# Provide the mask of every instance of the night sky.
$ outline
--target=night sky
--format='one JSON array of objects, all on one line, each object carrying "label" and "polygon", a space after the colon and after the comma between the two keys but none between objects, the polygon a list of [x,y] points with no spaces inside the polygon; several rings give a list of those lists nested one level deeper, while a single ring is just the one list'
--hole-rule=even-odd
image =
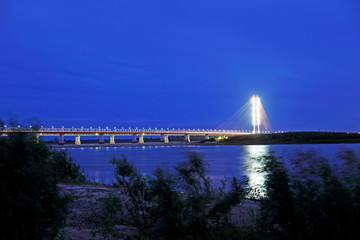
[{"label": "night sky", "polygon": [[20,122],[28,124],[34,116],[39,117],[43,126],[81,126],[213,128],[217,127],[246,103],[253,93],[258,93],[274,130],[301,130],[360,131],[360,0],[320,0],[184,1],[180,1],[64,0],[60,1],[38,0],[0,0],[0,118],[7,121],[9,111],[18,116]]}]

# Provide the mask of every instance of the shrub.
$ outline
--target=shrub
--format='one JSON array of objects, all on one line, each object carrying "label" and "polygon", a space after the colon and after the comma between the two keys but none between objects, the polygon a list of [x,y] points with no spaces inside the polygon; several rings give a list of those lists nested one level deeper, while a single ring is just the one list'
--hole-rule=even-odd
[{"label": "shrub", "polygon": [[118,222],[118,217],[122,212],[122,202],[120,198],[112,194],[108,194],[107,196],[99,199],[101,203],[100,224],[100,228],[98,232],[99,232],[104,239],[116,238],[120,237],[120,235],[118,231],[117,231],[115,227]]},{"label": "shrub", "polygon": [[279,161],[271,154],[262,158],[263,170],[267,175],[265,183],[266,195],[261,201],[261,215],[258,224],[258,230],[265,239],[360,239],[359,225],[359,195],[360,183],[359,179],[360,173],[360,163],[352,152],[344,152],[340,155],[340,160],[344,160],[339,168],[330,164],[327,159],[318,157],[312,152],[300,153],[299,156],[291,161],[292,170],[289,174],[283,163]]},{"label": "shrub", "polygon": [[81,183],[86,181],[84,173],[83,175],[84,170],[83,169],[81,170],[79,164],[78,166],[73,158],[68,156],[66,151],[64,150],[59,151],[53,150],[54,151],[50,151],[50,156],[49,163],[52,170],[53,171],[58,182],[72,182]]},{"label": "shrub", "polygon": [[63,225],[67,214],[67,204],[69,200],[67,197],[61,197],[58,192],[56,175],[49,163],[51,155],[46,145],[38,144],[34,136],[20,133],[14,133],[5,138],[0,138],[0,231],[2,239],[54,239],[60,229]]},{"label": "shrub", "polygon": [[140,232],[139,239],[211,239],[212,236],[220,236],[227,239],[239,239],[240,235],[239,229],[232,225],[228,217],[231,207],[241,202],[245,195],[244,181],[240,181],[234,178],[229,192],[218,192],[214,190],[207,175],[206,162],[199,156],[195,154],[190,154],[188,161],[180,163],[175,167],[176,172],[173,174],[158,167],[154,172],[152,176],[145,177],[138,173],[132,165],[127,162],[126,158],[118,159],[115,158],[110,162],[116,165],[115,173],[122,175],[116,177],[121,185],[127,189],[128,197],[128,201],[124,206],[124,214],[130,217],[130,223],[139,228]]},{"label": "shrub", "polygon": [[116,166],[115,170],[114,171],[114,175],[117,181],[114,185],[121,188],[124,193],[128,193],[127,192],[129,188],[129,179],[135,174],[136,170],[132,164],[128,161],[126,156],[124,155],[123,154],[121,158],[116,158],[115,156],[108,162],[111,164]]}]

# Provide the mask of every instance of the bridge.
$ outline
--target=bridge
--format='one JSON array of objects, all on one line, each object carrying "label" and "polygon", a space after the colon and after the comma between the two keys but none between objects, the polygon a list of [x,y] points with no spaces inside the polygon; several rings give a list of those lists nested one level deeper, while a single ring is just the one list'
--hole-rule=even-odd
[{"label": "bridge", "polygon": [[[148,128],[149,129],[141,128],[137,128],[133,129],[129,128],[100,128],[82,128],[64,128],[66,127],[57,128],[53,127],[49,128],[39,127],[41,128],[27,127],[7,127],[7,126],[0,128],[0,135],[7,135],[13,132],[34,133],[38,138],[41,136],[58,136],[59,138],[58,145],[64,145],[64,136],[75,136],[75,145],[81,145],[81,137],[86,136],[99,136],[99,144],[104,144],[104,136],[110,136],[110,144],[115,144],[115,136],[132,136],[132,143],[144,143],[144,136],[160,136],[160,142],[169,143],[169,136],[184,136],[184,142],[190,142],[190,136],[204,136],[205,140],[212,136],[219,136],[224,137],[260,133],[264,132],[269,133],[267,117],[261,103],[258,95],[254,96],[244,105],[247,109],[251,103],[251,106],[253,131],[241,130],[230,130],[208,129],[190,129]],[[260,131],[260,125],[264,125],[267,131]]]},{"label": "bridge", "polygon": [[190,142],[190,136],[202,136],[206,139],[211,136],[223,136],[221,137],[231,136],[251,134],[251,132],[240,130],[228,130],[206,129],[179,129],[147,128],[149,129],[142,128],[138,129],[138,128],[133,129],[129,128],[105,128],[64,128],[66,127],[58,128],[44,128],[42,127],[38,129],[30,127],[26,128],[22,127],[4,127],[0,132],[0,134],[5,135],[15,132],[30,133],[34,134],[38,137],[43,136],[58,136],[59,140],[58,145],[64,145],[64,136],[75,136],[75,144],[80,145],[82,136],[99,136],[99,144],[104,144],[104,136],[110,136],[110,144],[115,144],[115,136],[132,136],[132,143],[144,143],[144,136],[160,136],[160,142],[169,143],[169,136],[184,136],[184,142]]}]

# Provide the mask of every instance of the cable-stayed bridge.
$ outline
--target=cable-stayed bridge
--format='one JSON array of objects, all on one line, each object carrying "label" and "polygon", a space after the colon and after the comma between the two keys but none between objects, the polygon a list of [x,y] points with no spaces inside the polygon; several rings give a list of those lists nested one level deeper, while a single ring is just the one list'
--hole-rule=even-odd
[{"label": "cable-stayed bridge", "polygon": [[[64,145],[64,136],[75,136],[75,145],[81,145],[81,137],[88,136],[99,136],[99,144],[104,144],[104,136],[110,137],[110,144],[115,144],[115,136],[132,136],[132,143],[144,143],[144,136],[160,136],[160,142],[169,143],[169,136],[184,136],[184,142],[190,142],[190,136],[202,136],[206,139],[217,136],[223,137],[252,134],[269,133],[269,127],[270,125],[267,119],[266,114],[263,108],[258,95],[254,96],[242,107],[250,110],[253,129],[252,131],[242,130],[210,129],[198,129],[152,128],[134,128],[136,129],[128,128],[100,128],[82,128],[64,128],[66,127],[57,128],[53,127],[49,128],[39,127],[41,128],[27,127],[8,127],[6,126],[0,129],[0,134],[5,136],[13,132],[34,133],[38,138],[41,136],[59,136],[59,145]],[[260,131],[260,126],[264,125],[265,131]],[[223,124],[220,126],[224,126],[224,122]],[[234,120],[232,116],[232,121]]]},{"label": "cable-stayed bridge", "polygon": [[100,145],[104,143],[104,136],[110,136],[110,144],[115,144],[115,136],[132,136],[132,143],[144,143],[144,136],[160,136],[160,141],[167,143],[169,142],[169,136],[184,136],[184,142],[190,142],[190,136],[202,136],[206,139],[212,136],[219,136],[223,137],[250,134],[251,132],[240,130],[228,130],[206,129],[168,129],[147,128],[149,129],[141,128],[129,129],[121,128],[63,128],[44,128],[36,129],[32,128],[14,127],[9,128],[5,127],[0,133],[4,135],[14,132],[32,133],[39,137],[42,136],[58,136],[60,145],[64,145],[64,136],[75,136],[75,144],[81,144],[81,137],[86,136],[98,136]]}]

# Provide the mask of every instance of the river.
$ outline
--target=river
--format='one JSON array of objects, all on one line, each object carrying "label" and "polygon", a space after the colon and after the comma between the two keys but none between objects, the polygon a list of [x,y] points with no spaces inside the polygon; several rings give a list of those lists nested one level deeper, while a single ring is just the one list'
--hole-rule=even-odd
[{"label": "river", "polygon": [[230,178],[234,176],[239,177],[246,175],[249,179],[250,185],[255,185],[262,184],[263,180],[263,176],[255,170],[258,165],[256,158],[273,151],[277,157],[281,157],[287,165],[290,159],[296,157],[298,152],[315,151],[317,155],[328,158],[330,162],[338,164],[337,153],[345,149],[351,149],[355,152],[357,156],[360,156],[360,144],[314,144],[298,145],[294,144],[292,145],[240,145],[234,146],[214,145],[210,146],[198,145],[174,146],[157,146],[135,147],[101,147],[79,148],[67,148],[67,151],[76,161],[83,168],[88,180],[106,184],[112,184],[114,180],[114,166],[108,163],[110,159],[124,155],[129,159],[140,172],[147,175],[152,173],[157,166],[171,170],[178,163],[187,159],[187,155],[192,152],[200,154],[209,164],[208,171],[208,175],[215,185],[219,185],[221,180],[225,177]]}]

